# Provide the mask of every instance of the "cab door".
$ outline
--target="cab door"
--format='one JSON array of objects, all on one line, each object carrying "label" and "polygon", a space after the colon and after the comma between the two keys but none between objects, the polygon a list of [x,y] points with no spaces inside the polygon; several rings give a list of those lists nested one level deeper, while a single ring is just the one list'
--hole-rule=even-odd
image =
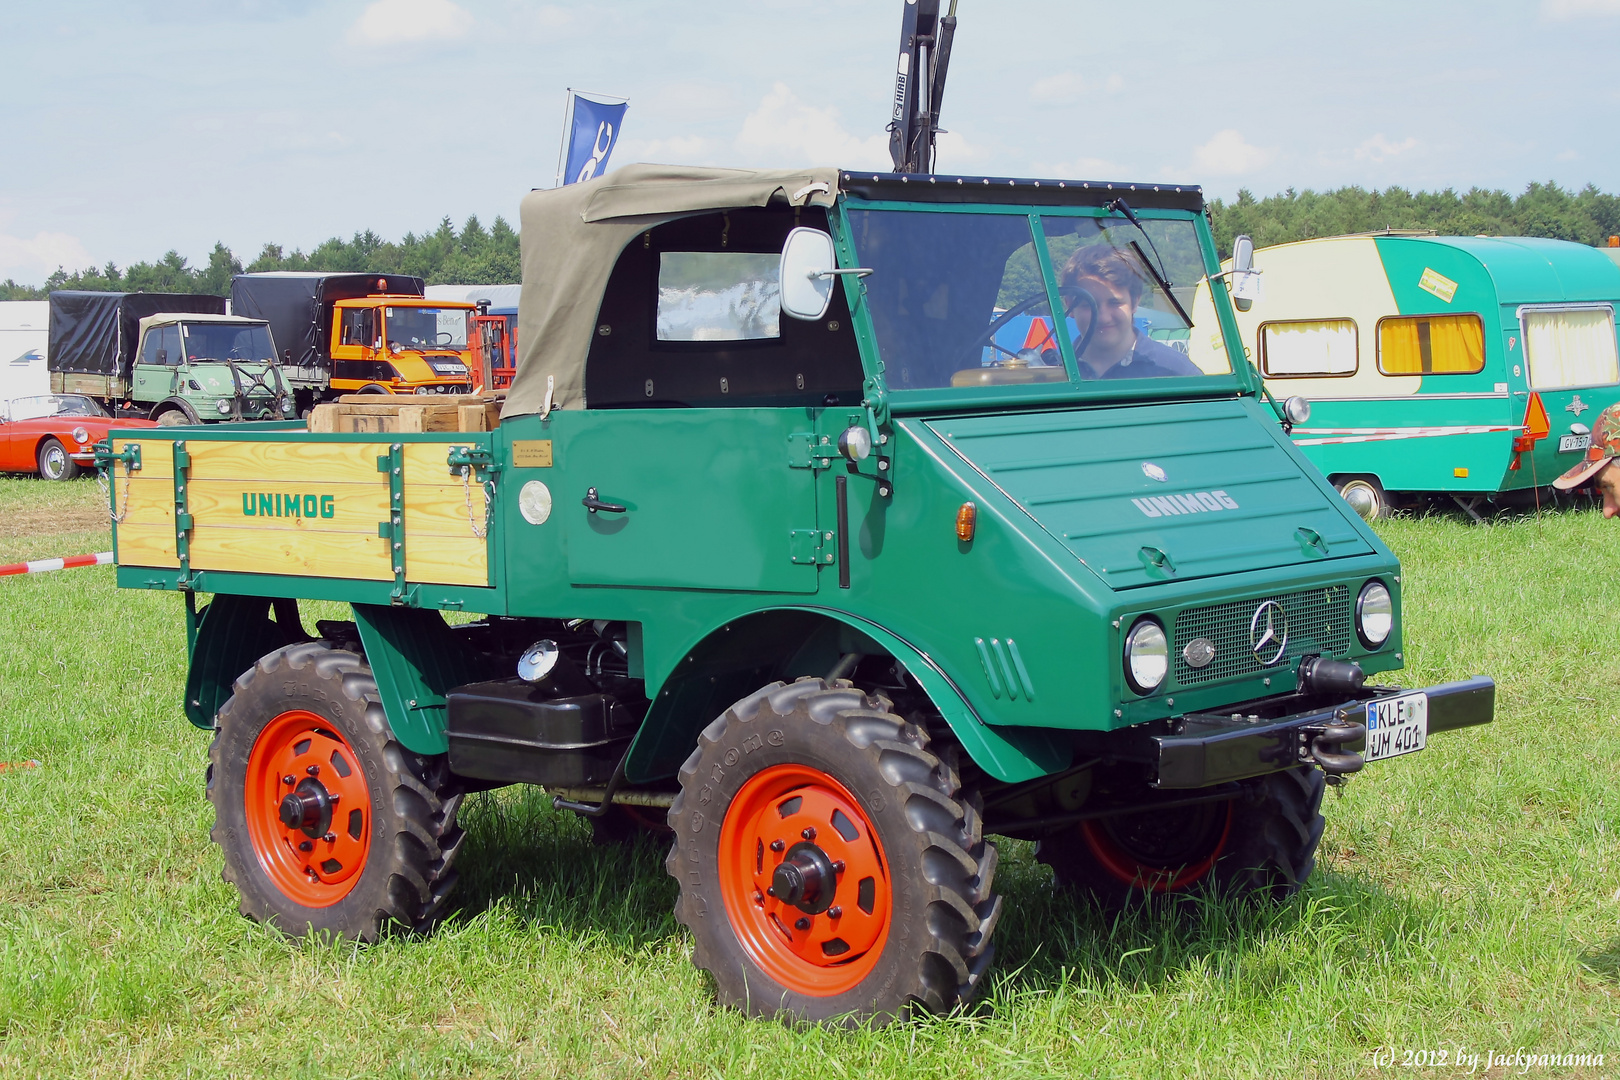
[{"label": "cab door", "polygon": [[831,547],[819,543],[815,480],[806,451],[814,424],[808,410],[785,408],[651,408],[553,413],[559,485],[551,493],[564,524],[569,578],[576,585],[636,586],[754,592],[814,593]]},{"label": "cab door", "polygon": [[373,381],[388,383],[392,371],[380,371],[376,358],[381,346],[381,332],[377,309],[369,306],[345,307],[339,305],[334,313],[330,354],[332,362],[331,386],[335,389],[352,390]]},{"label": "cab door", "polygon": [[130,397],[135,401],[149,404],[157,402],[177,392],[176,375],[185,360],[180,330],[177,324],[151,328],[145,336],[133,366]]}]

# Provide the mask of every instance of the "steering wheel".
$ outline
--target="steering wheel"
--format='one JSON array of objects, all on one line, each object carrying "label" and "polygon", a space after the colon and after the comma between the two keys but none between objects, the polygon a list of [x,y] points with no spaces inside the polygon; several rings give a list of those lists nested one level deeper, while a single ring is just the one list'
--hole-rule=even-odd
[{"label": "steering wheel", "polygon": [[[447,347],[451,345],[454,337],[453,333],[448,331],[435,332],[433,340],[434,347]],[[438,340],[441,338],[445,339],[442,341]]]},{"label": "steering wheel", "polygon": [[[999,352],[1015,358],[1019,354],[994,342],[994,336],[1014,318],[1048,301],[1048,296],[1039,293],[1027,298],[1001,314],[976,338],[964,350],[964,359],[974,359],[986,345]],[[1076,357],[1083,355],[1097,326],[1099,310],[1096,300],[1088,291],[1077,286],[1061,286],[1058,290],[1060,297],[1082,299],[1089,307],[1091,317],[1086,330],[1075,345]]]}]

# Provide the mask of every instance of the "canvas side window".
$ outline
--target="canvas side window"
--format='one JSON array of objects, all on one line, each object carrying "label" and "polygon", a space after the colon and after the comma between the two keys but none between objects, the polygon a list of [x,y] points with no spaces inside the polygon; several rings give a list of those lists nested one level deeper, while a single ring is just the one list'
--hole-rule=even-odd
[{"label": "canvas side window", "polygon": [[340,344],[367,347],[373,347],[373,309],[369,308],[344,309],[340,326]]},{"label": "canvas side window", "polygon": [[775,339],[780,337],[780,310],[779,255],[744,252],[673,252],[661,252],[658,279],[656,338],[660,341],[727,341]]},{"label": "canvas side window", "polygon": [[1531,388],[1544,389],[1612,384],[1620,380],[1620,360],[1617,356],[1616,337],[1613,309],[1608,304],[1574,308],[1524,309],[1520,311]]},{"label": "canvas side window", "polygon": [[1387,317],[1378,323],[1378,368],[1385,375],[1461,374],[1476,373],[1484,368],[1484,337],[1482,319],[1476,314]]},{"label": "canvas side window", "polygon": [[1324,319],[1264,323],[1259,329],[1260,359],[1263,374],[1267,377],[1332,377],[1353,375],[1358,367],[1358,329],[1353,319]]}]

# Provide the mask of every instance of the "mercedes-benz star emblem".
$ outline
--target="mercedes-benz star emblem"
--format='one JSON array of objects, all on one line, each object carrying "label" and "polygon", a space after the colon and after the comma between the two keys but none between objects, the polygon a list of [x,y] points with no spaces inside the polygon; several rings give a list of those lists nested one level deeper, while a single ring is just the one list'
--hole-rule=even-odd
[{"label": "mercedes-benz star emblem", "polygon": [[1154,463],[1150,462],[1142,462],[1141,467],[1144,474],[1151,479],[1160,482],[1167,482],[1167,474],[1161,467]]},{"label": "mercedes-benz star emblem", "polygon": [[1590,407],[1580,399],[1579,395],[1577,394],[1572,397],[1571,401],[1564,409],[1578,417]]},{"label": "mercedes-benz star emblem", "polygon": [[1286,652],[1288,636],[1288,625],[1285,611],[1277,601],[1267,600],[1259,604],[1251,618],[1250,633],[1251,651],[1262,666],[1269,667],[1280,661]]}]

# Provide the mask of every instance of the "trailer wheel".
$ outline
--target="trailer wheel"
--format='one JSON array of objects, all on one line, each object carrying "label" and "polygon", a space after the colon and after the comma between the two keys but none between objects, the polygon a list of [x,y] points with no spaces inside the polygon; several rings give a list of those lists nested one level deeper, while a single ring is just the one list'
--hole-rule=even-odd
[{"label": "trailer wheel", "polygon": [[1106,910],[1116,910],[1153,897],[1198,892],[1282,900],[1299,890],[1311,872],[1325,822],[1319,810],[1326,784],[1322,773],[1314,769],[1294,769],[1245,782],[1243,793],[1234,799],[1167,810],[1088,820],[1039,840],[1035,858],[1052,867],[1058,885],[1087,894]]},{"label": "trailer wheel", "polygon": [[65,481],[73,479],[80,474],[80,467],[68,454],[64,446],[57,438],[46,438],[39,448],[37,458],[40,476],[49,481]]},{"label": "trailer wheel", "polygon": [[665,866],[681,887],[676,916],[695,936],[693,963],[712,974],[720,1002],[752,1014],[816,1022],[838,1018],[890,1020],[915,1007],[941,1012],[973,996],[992,956],[991,937],[1002,903],[992,890],[997,849],[983,838],[979,813],[961,795],[956,771],[929,750],[927,733],[891,713],[889,701],[849,686],[807,677],[790,684],[772,683],[734,705],[707,727],[680,772],[681,790],[667,816],[676,840]]},{"label": "trailer wheel", "polygon": [[1335,477],[1333,483],[1343,499],[1365,520],[1370,521],[1389,518],[1394,513],[1387,496],[1376,476],[1358,476]]},{"label": "trailer wheel", "polygon": [[296,937],[312,930],[370,943],[391,923],[425,931],[434,923],[456,877],[452,864],[464,834],[455,821],[461,798],[443,757],[415,755],[393,740],[370,670],[356,653],[306,641],[273,651],[235,681],[233,696],[219,709],[206,786],[217,817],[210,837],[223,850],[225,879],[238,889],[242,914]]}]

